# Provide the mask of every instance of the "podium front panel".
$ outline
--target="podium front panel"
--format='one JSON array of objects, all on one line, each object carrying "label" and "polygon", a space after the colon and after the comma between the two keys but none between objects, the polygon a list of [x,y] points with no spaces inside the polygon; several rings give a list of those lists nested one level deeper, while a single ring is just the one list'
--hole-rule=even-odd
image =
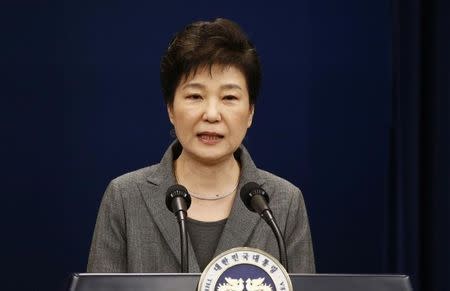
[{"label": "podium front panel", "polygon": [[[167,273],[161,274],[113,273],[104,274],[96,273],[80,273],[73,274],[68,291],[181,291],[195,291],[201,274],[171,274]],[[293,284],[294,291],[412,291],[408,276],[402,275],[366,275],[344,274],[289,274]]]}]

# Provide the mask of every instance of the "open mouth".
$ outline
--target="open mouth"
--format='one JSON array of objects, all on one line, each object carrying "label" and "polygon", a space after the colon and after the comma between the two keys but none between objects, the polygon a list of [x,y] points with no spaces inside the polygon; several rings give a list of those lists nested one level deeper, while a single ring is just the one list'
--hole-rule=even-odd
[{"label": "open mouth", "polygon": [[224,138],[224,136],[217,133],[205,132],[203,132],[196,135],[202,141],[206,143],[215,143],[219,141]]}]

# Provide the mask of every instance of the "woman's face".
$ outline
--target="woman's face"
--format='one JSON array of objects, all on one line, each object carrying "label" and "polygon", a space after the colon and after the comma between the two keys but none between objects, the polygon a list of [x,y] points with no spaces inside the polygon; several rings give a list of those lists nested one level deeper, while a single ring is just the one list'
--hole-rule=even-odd
[{"label": "woman's face", "polygon": [[254,107],[250,105],[246,81],[242,72],[235,67],[225,67],[217,65],[213,65],[210,70],[206,68],[197,70],[196,74],[186,79],[182,78],[180,83],[176,89],[173,104],[168,106],[169,119],[174,126],[177,137],[183,147],[183,153],[199,161],[210,164],[222,161],[230,158],[241,143],[252,122]]}]

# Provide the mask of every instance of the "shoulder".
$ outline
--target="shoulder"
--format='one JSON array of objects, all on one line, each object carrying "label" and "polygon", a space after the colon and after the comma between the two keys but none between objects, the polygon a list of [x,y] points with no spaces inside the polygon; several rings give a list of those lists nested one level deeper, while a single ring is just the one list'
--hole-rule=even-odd
[{"label": "shoulder", "polygon": [[157,164],[150,166],[126,173],[111,180],[105,190],[101,202],[104,209],[122,213],[126,209],[135,207],[138,205],[142,204],[142,185],[148,184],[148,177],[154,172],[157,167]]},{"label": "shoulder", "polygon": [[139,186],[148,182],[149,177],[152,177],[157,169],[159,164],[155,164],[150,166],[139,169],[126,173],[115,178],[110,181],[106,189],[104,197],[110,196],[111,197],[115,197],[115,199],[125,199],[133,197],[140,194]]},{"label": "shoulder", "polygon": [[116,187],[125,187],[135,185],[135,184],[145,182],[149,176],[153,176],[152,175],[156,170],[159,164],[155,164],[150,166],[135,170],[124,174],[113,179],[110,183]]}]

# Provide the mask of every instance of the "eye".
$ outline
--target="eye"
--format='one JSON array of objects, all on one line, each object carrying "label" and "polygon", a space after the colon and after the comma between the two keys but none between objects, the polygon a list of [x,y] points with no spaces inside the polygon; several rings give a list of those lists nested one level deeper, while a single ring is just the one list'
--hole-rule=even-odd
[{"label": "eye", "polygon": [[201,95],[197,94],[193,94],[186,96],[186,99],[195,100],[200,100],[202,98]]},{"label": "eye", "polygon": [[238,98],[236,96],[232,95],[227,95],[222,98],[227,101],[231,101],[238,100]]}]

